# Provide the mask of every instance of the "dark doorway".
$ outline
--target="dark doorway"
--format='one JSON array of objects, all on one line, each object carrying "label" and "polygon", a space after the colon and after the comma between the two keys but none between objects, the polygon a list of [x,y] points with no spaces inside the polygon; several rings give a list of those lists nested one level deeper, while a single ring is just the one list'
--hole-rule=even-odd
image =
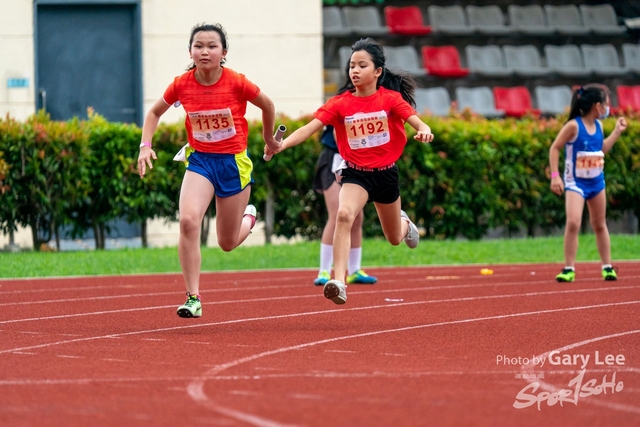
[{"label": "dark doorway", "polygon": [[41,0],[35,2],[36,42],[36,109],[45,109],[53,120],[66,120],[75,116],[85,119],[88,106],[110,121],[142,124],[140,16],[138,1],[115,1],[111,3],[83,1],[68,2],[57,0]]}]

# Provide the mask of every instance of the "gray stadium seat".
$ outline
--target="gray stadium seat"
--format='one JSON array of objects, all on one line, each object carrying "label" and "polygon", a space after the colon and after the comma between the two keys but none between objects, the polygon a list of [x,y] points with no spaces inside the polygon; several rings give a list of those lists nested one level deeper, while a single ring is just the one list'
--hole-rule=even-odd
[{"label": "gray stadium seat", "polygon": [[544,47],[544,52],[548,68],[553,71],[564,76],[587,76],[591,74],[591,72],[585,68],[581,51],[576,45],[564,45],[562,46],[546,45]]},{"label": "gray stadium seat", "polygon": [[502,35],[510,33],[512,29],[505,25],[505,18],[499,6],[496,5],[482,6],[469,5],[465,7],[469,25],[480,33],[490,35]]},{"label": "gray stadium seat", "polygon": [[592,72],[599,76],[620,76],[628,72],[620,66],[619,57],[615,47],[611,44],[607,44],[593,45],[583,44],[580,48],[582,52],[586,68]]},{"label": "gray stadium seat", "polygon": [[564,85],[550,87],[544,86],[536,86],[534,90],[537,106],[541,113],[547,115],[553,115],[553,116],[564,113],[570,108],[572,94],[571,87]]},{"label": "gray stadium seat", "polygon": [[579,9],[581,13],[583,24],[586,27],[592,32],[596,34],[602,34],[609,35],[622,34],[627,31],[626,26],[618,25],[618,19],[614,9],[610,4],[602,4],[600,5],[580,5]]},{"label": "gray stadium seat", "polygon": [[474,28],[468,25],[464,10],[461,6],[454,5],[450,6],[442,6],[430,5],[427,9],[430,24],[434,32],[448,34],[471,34],[476,31]]},{"label": "gray stadium seat", "polygon": [[507,68],[503,57],[503,53],[499,46],[495,45],[482,46],[466,45],[465,50],[467,65],[471,72],[474,73],[485,76],[492,76],[496,77],[513,75],[513,71]]},{"label": "gray stadium seat", "polygon": [[427,73],[425,69],[421,67],[422,63],[416,51],[412,46],[407,45],[405,46],[396,46],[398,47],[385,46],[384,48],[386,59],[386,66],[391,69],[401,69],[415,76],[425,76]]},{"label": "gray stadium seat", "polygon": [[347,65],[350,61],[352,50],[351,46],[343,46],[339,48],[338,52],[339,54],[340,68],[344,70],[347,66]]},{"label": "gray stadium seat", "polygon": [[474,88],[458,87],[455,90],[459,110],[463,110],[468,107],[473,112],[488,118],[505,117],[505,111],[496,109],[494,96],[490,87],[486,86],[483,86]]},{"label": "gray stadium seat", "polygon": [[540,5],[528,5],[524,6],[514,5],[508,5],[508,14],[511,27],[514,31],[526,34],[537,35],[550,35],[555,33],[555,29],[547,24],[543,9]]},{"label": "gray stadium seat", "polygon": [[350,34],[350,30],[346,27],[343,15],[341,11],[340,7],[335,6],[323,7],[323,34],[326,36],[344,36]]},{"label": "gray stadium seat", "polygon": [[542,76],[552,73],[548,68],[543,66],[540,54],[537,48],[533,45],[514,46],[504,45],[503,50],[505,59],[506,67],[514,71],[516,75],[523,77],[529,77]]},{"label": "gray stadium seat", "polygon": [[623,43],[622,46],[622,51],[624,62],[624,67],[627,71],[631,71],[636,73],[640,73],[640,44]]},{"label": "gray stadium seat", "polygon": [[417,88],[415,92],[416,110],[419,114],[429,113],[436,116],[448,116],[451,108],[451,99],[448,90],[444,87],[435,87],[431,88]]},{"label": "gray stadium seat", "polygon": [[383,24],[382,19],[378,10],[375,6],[368,6],[354,7],[346,6],[341,9],[343,10],[346,26],[354,33],[364,36],[378,36],[388,34],[388,28]]},{"label": "gray stadium seat", "polygon": [[584,26],[582,22],[582,18],[579,10],[576,5],[545,5],[544,7],[547,17],[548,26],[555,28],[559,33],[567,35],[589,35],[590,29]]}]

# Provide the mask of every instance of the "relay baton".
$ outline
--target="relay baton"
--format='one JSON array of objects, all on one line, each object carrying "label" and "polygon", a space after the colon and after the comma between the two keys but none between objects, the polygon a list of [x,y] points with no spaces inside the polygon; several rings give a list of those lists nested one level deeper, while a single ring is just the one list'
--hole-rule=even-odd
[{"label": "relay baton", "polygon": [[[282,124],[280,124],[277,129],[275,134],[274,137],[276,141],[282,142],[282,137],[283,137],[286,130],[286,126]],[[272,159],[273,155],[263,154],[263,159],[268,162]]]}]

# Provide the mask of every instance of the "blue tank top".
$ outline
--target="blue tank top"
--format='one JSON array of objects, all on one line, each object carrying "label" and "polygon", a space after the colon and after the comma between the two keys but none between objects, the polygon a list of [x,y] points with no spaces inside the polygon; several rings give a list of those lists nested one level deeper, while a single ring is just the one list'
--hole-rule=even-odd
[{"label": "blue tank top", "polygon": [[338,150],[336,142],[334,136],[334,127],[330,125],[327,125],[324,130],[321,137],[321,143],[337,151]]},{"label": "blue tank top", "polygon": [[596,129],[593,134],[589,134],[581,118],[576,116],[575,120],[578,126],[578,132],[575,139],[565,145],[565,184],[572,182],[577,182],[592,183],[598,180],[604,180],[604,153],[602,152],[604,137],[600,121],[595,121]]}]

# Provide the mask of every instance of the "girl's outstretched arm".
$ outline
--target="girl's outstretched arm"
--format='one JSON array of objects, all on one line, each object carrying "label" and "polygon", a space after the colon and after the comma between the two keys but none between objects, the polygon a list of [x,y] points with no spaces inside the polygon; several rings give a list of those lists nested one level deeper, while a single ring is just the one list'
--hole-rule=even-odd
[{"label": "girl's outstretched arm", "polygon": [[314,119],[304,126],[299,128],[282,141],[282,145],[275,150],[265,145],[265,154],[270,155],[276,154],[286,149],[302,143],[309,138],[315,133],[323,128],[324,124],[319,120],[314,118]]},{"label": "girl's outstretched arm", "polygon": [[[161,116],[171,107],[165,102],[162,97],[155,102],[146,115],[143,125],[141,142],[146,142],[151,143],[159,122]],[[149,146],[142,146],[140,150],[138,161],[138,171],[141,178],[145,175],[147,166],[151,169],[153,168],[151,159],[157,159],[155,151]]]},{"label": "girl's outstretched arm", "polygon": [[274,138],[275,115],[275,106],[271,99],[261,91],[256,98],[250,101],[254,105],[262,110],[263,136],[266,145],[274,149],[280,145]]},{"label": "girl's outstretched arm", "polygon": [[413,127],[417,132],[414,138],[419,141],[424,143],[428,143],[433,141],[434,137],[429,126],[424,123],[417,115],[412,115],[407,119],[407,123]]},{"label": "girl's outstretched arm", "polygon": [[553,192],[560,195],[564,192],[564,183],[562,178],[559,173],[559,162],[560,154],[567,142],[572,141],[576,137],[578,130],[577,122],[574,119],[564,125],[556,137],[549,150],[549,164],[551,176],[551,183],[550,185]]},{"label": "girl's outstretched arm", "polygon": [[615,128],[608,137],[604,139],[603,146],[603,152],[606,153],[610,150],[617,140],[621,134],[627,127],[627,123],[625,117],[619,117],[616,122]]}]

